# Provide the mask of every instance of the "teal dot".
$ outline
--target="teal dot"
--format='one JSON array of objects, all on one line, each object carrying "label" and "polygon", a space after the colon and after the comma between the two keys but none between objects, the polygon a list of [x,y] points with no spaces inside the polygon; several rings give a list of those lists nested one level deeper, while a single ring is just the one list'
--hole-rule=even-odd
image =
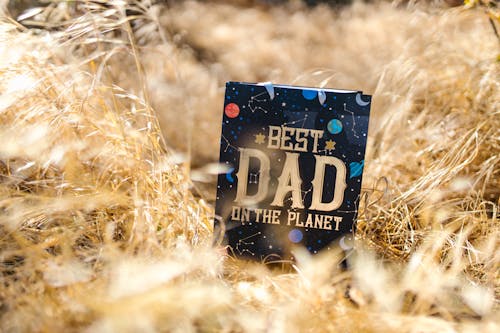
[{"label": "teal dot", "polygon": [[317,96],[317,92],[316,90],[312,90],[304,89],[303,91],[302,89],[302,94],[305,99],[309,100],[313,100]]},{"label": "teal dot", "polygon": [[341,132],[343,127],[341,121],[337,119],[333,119],[328,122],[327,127],[328,131],[332,134],[337,134]]}]

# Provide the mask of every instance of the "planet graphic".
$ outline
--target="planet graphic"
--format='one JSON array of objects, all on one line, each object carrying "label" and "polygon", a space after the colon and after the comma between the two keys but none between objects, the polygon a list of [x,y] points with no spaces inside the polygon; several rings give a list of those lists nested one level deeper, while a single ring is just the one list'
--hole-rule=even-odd
[{"label": "planet graphic", "polygon": [[297,229],[293,229],[289,232],[288,236],[289,240],[294,243],[298,243],[303,239],[303,235],[301,231]]},{"label": "planet graphic", "polygon": [[317,95],[317,91],[313,90],[305,89],[303,91],[302,89],[302,94],[305,99],[309,100],[313,100]]},{"label": "planet graphic", "polygon": [[337,119],[333,119],[328,122],[327,127],[328,131],[332,134],[337,134],[341,132],[343,127],[341,121]]},{"label": "planet graphic", "polygon": [[360,176],[362,173],[363,168],[364,164],[364,160],[359,161],[361,162],[351,162],[349,166],[350,166],[350,177],[348,178],[352,178]]},{"label": "planet graphic", "polygon": [[240,111],[239,107],[237,104],[233,103],[230,103],[225,106],[225,110],[224,110],[227,117],[231,118],[235,118],[239,115]]}]

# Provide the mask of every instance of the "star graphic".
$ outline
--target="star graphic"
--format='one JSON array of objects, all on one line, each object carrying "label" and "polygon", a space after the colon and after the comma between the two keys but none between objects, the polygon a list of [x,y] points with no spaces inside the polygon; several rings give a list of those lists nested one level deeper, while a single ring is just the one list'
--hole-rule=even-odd
[{"label": "star graphic", "polygon": [[325,150],[335,150],[335,146],[336,142],[332,140],[329,140],[325,142]]},{"label": "star graphic", "polygon": [[265,142],[265,138],[266,138],[264,134],[260,133],[255,135],[255,143],[259,144],[263,144]]}]

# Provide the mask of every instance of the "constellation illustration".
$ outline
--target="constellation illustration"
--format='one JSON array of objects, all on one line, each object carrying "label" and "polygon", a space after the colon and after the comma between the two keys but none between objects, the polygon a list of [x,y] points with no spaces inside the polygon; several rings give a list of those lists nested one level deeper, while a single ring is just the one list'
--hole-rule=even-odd
[{"label": "constellation illustration", "polygon": [[248,240],[254,237],[258,236],[262,234],[263,233],[259,231],[259,232],[238,240],[238,242],[236,244],[235,250],[240,254],[238,255],[242,255],[246,252],[248,252],[250,255],[255,256],[255,253],[246,248],[240,248],[247,245],[255,245],[255,242],[253,241],[249,242]]},{"label": "constellation illustration", "polygon": [[249,183],[252,184],[257,184],[259,182],[260,172],[260,171],[256,173],[254,173],[250,172],[249,175]]},{"label": "constellation illustration", "polygon": [[358,139],[360,138],[356,131],[356,122],[354,112],[347,109],[346,103],[344,103],[344,111],[350,113],[352,116],[353,121],[352,128],[353,135]]},{"label": "constellation illustration", "polygon": [[231,148],[235,150],[235,151],[239,151],[240,150],[239,147],[232,145],[228,139],[223,135],[225,134],[222,134],[221,137],[225,142],[226,145],[224,149],[224,152],[227,152],[228,149]]},{"label": "constellation illustration", "polygon": [[261,106],[255,104],[259,102],[264,102],[268,101],[268,99],[264,97],[263,99],[261,96],[265,96],[269,94],[267,92],[263,92],[256,95],[252,96],[251,96],[248,102],[248,106],[253,114],[255,111],[259,110],[265,112],[263,113],[268,113],[268,110],[261,107]]}]

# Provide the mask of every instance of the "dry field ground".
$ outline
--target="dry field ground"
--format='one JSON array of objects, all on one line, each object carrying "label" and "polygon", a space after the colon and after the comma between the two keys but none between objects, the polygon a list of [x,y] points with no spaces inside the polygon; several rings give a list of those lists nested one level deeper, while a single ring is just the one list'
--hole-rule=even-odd
[{"label": "dry field ground", "polygon": [[[500,331],[499,299],[500,109],[500,45],[484,7],[465,8],[425,2],[357,2],[343,6],[305,5],[298,1],[141,1],[89,1],[73,2],[3,1],[0,22],[0,331],[5,332],[492,332]],[[212,244],[212,208],[224,85],[227,80],[255,82],[259,81],[362,90],[374,95],[355,251],[347,270],[340,268],[340,250],[312,257],[296,248],[297,263],[282,268],[234,260]]]}]

